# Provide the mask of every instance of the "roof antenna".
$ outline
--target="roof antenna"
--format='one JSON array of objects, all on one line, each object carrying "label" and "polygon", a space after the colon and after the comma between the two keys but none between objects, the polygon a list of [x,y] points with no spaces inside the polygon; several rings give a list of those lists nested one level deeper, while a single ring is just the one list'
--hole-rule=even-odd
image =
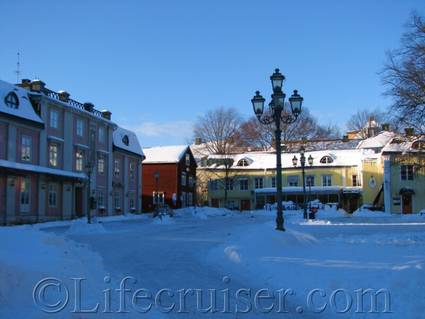
[{"label": "roof antenna", "polygon": [[18,50],[17,55],[17,68],[15,72],[17,77],[17,83],[19,83],[20,79],[20,53]]}]

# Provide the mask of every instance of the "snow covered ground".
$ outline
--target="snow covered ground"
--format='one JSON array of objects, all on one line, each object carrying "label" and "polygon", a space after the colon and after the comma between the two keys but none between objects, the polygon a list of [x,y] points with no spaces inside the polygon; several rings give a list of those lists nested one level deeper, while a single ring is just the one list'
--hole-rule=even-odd
[{"label": "snow covered ground", "polygon": [[[387,215],[381,212],[360,211],[350,215],[332,208],[319,211],[314,221],[303,221],[301,211],[285,211],[286,232],[275,232],[274,227],[275,211],[257,211],[242,213],[222,209],[204,208],[176,210],[173,218],[152,219],[150,215],[99,218],[94,225],[87,225],[84,220],[68,221],[0,228],[0,318],[197,318],[201,317],[222,318],[297,318],[425,318],[425,216],[409,216]],[[216,296],[215,313],[207,311],[211,296]],[[377,294],[376,305],[371,304],[373,294]]]}]

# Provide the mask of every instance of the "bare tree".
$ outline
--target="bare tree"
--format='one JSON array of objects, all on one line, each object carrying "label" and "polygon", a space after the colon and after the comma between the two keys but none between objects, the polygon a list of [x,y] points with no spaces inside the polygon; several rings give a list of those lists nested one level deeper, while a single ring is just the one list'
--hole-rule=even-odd
[{"label": "bare tree", "polygon": [[[340,132],[337,126],[329,125],[328,126],[320,125],[317,121],[311,114],[307,108],[304,108],[297,121],[292,124],[281,123],[282,133],[282,142],[298,140],[305,140],[322,138],[336,138],[340,136]],[[241,125],[241,132],[238,137],[241,145],[248,147],[260,148],[266,150],[274,146],[274,125],[264,125],[260,123],[255,116],[252,117]]]},{"label": "bare tree", "polygon": [[194,136],[201,139],[204,143],[205,156],[213,154],[214,161],[216,165],[214,171],[221,170],[224,174],[224,179],[218,179],[224,185],[224,199],[227,206],[228,191],[231,181],[229,177],[231,168],[233,164],[233,156],[236,152],[240,127],[242,122],[241,117],[236,109],[220,107],[216,109],[208,111],[205,115],[199,117],[194,126]]},{"label": "bare tree", "polygon": [[365,109],[364,110],[360,110],[353,114],[351,116],[347,122],[346,125],[349,130],[355,131],[359,131],[360,137],[365,138],[367,137],[367,130],[368,124],[372,119],[375,123],[382,123],[386,122],[385,114],[378,109],[371,110]]},{"label": "bare tree", "polygon": [[393,97],[394,100],[392,106],[396,120],[404,126],[413,127],[423,134],[425,131],[425,18],[414,13],[401,40],[401,48],[391,51],[387,53],[387,61],[382,72],[382,81],[387,87],[386,95]]}]

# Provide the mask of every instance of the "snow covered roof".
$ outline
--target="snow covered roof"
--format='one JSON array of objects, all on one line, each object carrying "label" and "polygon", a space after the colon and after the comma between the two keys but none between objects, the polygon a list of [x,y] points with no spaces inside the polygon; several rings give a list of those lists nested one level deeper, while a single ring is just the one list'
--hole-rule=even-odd
[{"label": "snow covered roof", "polygon": [[[342,150],[318,151],[306,152],[305,155],[306,159],[311,155],[313,158],[313,166],[315,167],[350,166],[360,166],[363,155],[361,151],[354,149],[350,149],[348,150]],[[253,169],[276,169],[276,153],[258,152],[245,153],[232,156],[225,156],[215,155],[209,156],[209,159],[220,159],[231,158],[234,160],[232,168],[235,169],[244,169],[248,170]],[[290,153],[282,153],[282,168],[293,168],[292,159],[295,155],[298,159],[298,169],[301,165],[299,160],[300,156],[299,152],[294,152]],[[237,166],[238,162],[243,159],[247,160],[250,164],[247,166]],[[322,163],[321,159],[325,157],[330,157],[332,163]],[[207,167],[210,168],[220,168],[221,165],[213,164]]]},{"label": "snow covered roof", "polygon": [[141,147],[137,137],[135,133],[133,132],[120,127],[118,127],[114,130],[113,135],[113,143],[115,147],[119,148],[124,150],[138,155],[144,157],[144,153]]},{"label": "snow covered roof", "polygon": [[379,134],[373,137],[365,139],[359,143],[358,148],[362,149],[371,148],[382,148],[396,135],[394,132],[384,131]]},{"label": "snow covered roof", "polygon": [[413,147],[418,143],[422,143],[422,145],[425,145],[425,135],[407,136],[398,135],[393,138],[390,143],[385,146],[382,151],[384,153],[397,153],[420,152],[424,152],[423,147]]},{"label": "snow covered roof", "polygon": [[[28,96],[28,91],[12,84],[0,80],[0,112],[32,121],[39,123],[44,123],[41,119],[36,113],[33,108]],[[18,100],[12,105],[13,107],[7,106],[6,101],[14,100],[15,96]]]},{"label": "snow covered roof", "polygon": [[144,164],[149,163],[176,163],[180,161],[186,152],[189,147],[188,145],[176,145],[172,146],[163,146],[147,148],[144,149],[146,157]]}]

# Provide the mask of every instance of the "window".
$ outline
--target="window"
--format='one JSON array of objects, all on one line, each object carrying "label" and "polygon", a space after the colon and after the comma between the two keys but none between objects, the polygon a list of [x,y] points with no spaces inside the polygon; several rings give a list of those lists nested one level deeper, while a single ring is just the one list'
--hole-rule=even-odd
[{"label": "window", "polygon": [[135,169],[134,169],[135,167],[134,162],[130,162],[129,165],[129,172],[130,180],[132,180],[133,182],[135,175],[135,171],[134,173]]},{"label": "window", "polygon": [[51,109],[53,110],[50,110],[50,127],[53,128],[58,128],[58,112],[59,111]]},{"label": "window", "polygon": [[311,187],[315,185],[315,179],[314,175],[307,175],[306,178],[306,185],[307,187]]},{"label": "window", "polygon": [[333,163],[333,158],[329,156],[324,156],[320,159],[320,163],[324,164],[328,164]]},{"label": "window", "polygon": [[190,155],[188,152],[185,156],[185,158],[186,166],[190,166]]},{"label": "window", "polygon": [[401,180],[413,180],[414,178],[414,170],[413,165],[402,165],[400,166],[401,172]]},{"label": "window", "polygon": [[120,210],[121,208],[121,199],[120,194],[119,192],[115,192],[114,195],[114,206],[116,210]]},{"label": "window", "polygon": [[298,186],[298,176],[294,175],[290,175],[292,176],[288,176],[288,186],[290,186],[294,187]]},{"label": "window", "polygon": [[245,158],[240,160],[239,160],[237,164],[237,166],[244,167],[249,166],[250,164],[250,162],[246,159]]},{"label": "window", "polygon": [[232,182],[234,182],[232,178],[228,178],[226,181],[226,190],[233,190],[234,183]]},{"label": "window", "polygon": [[98,193],[97,206],[99,209],[103,209],[105,208],[104,199],[104,192],[101,190],[99,190]]},{"label": "window", "polygon": [[248,179],[241,179],[239,182],[239,186],[240,190],[246,191],[249,188]]},{"label": "window", "polygon": [[332,186],[332,176],[330,175],[322,175],[322,186]]},{"label": "window", "polygon": [[26,135],[22,135],[21,140],[21,160],[24,161],[31,161],[31,155],[32,143],[32,139],[31,137]]},{"label": "window", "polygon": [[352,175],[352,186],[360,186],[357,176],[358,175]]},{"label": "window", "polygon": [[135,201],[134,197],[135,197],[133,192],[132,192],[130,193],[129,194],[129,207],[131,210],[135,210]]},{"label": "window", "polygon": [[57,207],[57,184],[55,183],[50,183],[48,186],[48,203],[49,207],[53,207],[51,208]]},{"label": "window", "polygon": [[100,126],[98,129],[98,142],[101,144],[105,144],[105,131],[104,127]]},{"label": "window", "polygon": [[260,189],[263,188],[263,178],[257,178],[259,177],[255,178],[254,183],[256,189]]},{"label": "window", "polygon": [[102,156],[98,158],[97,168],[97,172],[100,174],[104,174],[105,166],[105,160],[103,156]]},{"label": "window", "polygon": [[115,159],[114,162],[114,173],[115,177],[119,177],[120,173],[120,163],[119,159]]},{"label": "window", "polygon": [[18,109],[19,105],[19,101],[18,97],[15,92],[10,92],[4,99],[6,106],[14,109]]},{"label": "window", "polygon": [[80,150],[77,150],[76,153],[76,158],[75,167],[76,171],[83,171],[84,163],[84,152]]},{"label": "window", "polygon": [[274,187],[272,188],[276,187],[276,177],[272,177],[271,180],[271,187]]},{"label": "window", "polygon": [[189,187],[193,187],[194,185],[193,177],[191,176],[190,175],[188,179]]},{"label": "window", "polygon": [[55,167],[57,167],[58,163],[58,145],[54,143],[50,144],[49,145],[49,165]]},{"label": "window", "polygon": [[216,180],[210,180],[210,190],[213,191],[217,191],[218,189],[218,181]]},{"label": "window", "polygon": [[82,119],[77,119],[76,124],[76,134],[81,137],[84,135],[84,123]]},{"label": "window", "polygon": [[181,185],[184,186],[186,185],[186,173],[184,172],[182,172],[181,177]]},{"label": "window", "polygon": [[30,206],[30,179],[28,178],[23,178],[21,179],[20,188],[20,211],[23,212],[29,212]]},{"label": "window", "polygon": [[164,204],[164,193],[162,192],[153,192],[153,204],[156,205],[160,205]]}]

